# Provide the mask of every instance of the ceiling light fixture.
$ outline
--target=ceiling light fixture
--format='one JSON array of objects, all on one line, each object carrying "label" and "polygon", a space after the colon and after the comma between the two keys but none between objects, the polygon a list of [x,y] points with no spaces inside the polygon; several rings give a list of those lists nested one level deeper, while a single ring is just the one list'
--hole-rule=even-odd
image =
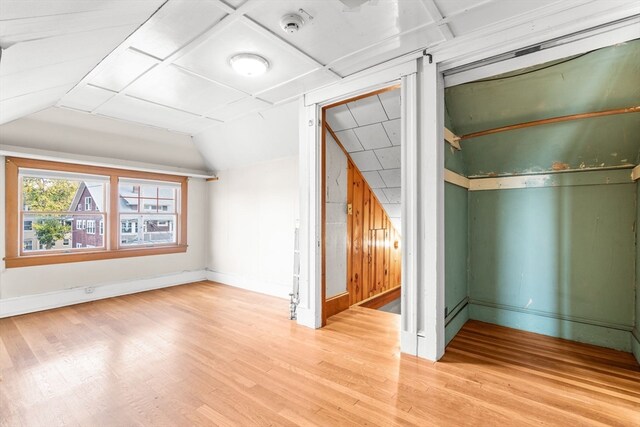
[{"label": "ceiling light fixture", "polygon": [[234,56],[229,60],[230,65],[236,73],[243,76],[252,77],[258,76],[264,74],[268,69],[270,64],[266,59],[256,54],[242,53]]}]

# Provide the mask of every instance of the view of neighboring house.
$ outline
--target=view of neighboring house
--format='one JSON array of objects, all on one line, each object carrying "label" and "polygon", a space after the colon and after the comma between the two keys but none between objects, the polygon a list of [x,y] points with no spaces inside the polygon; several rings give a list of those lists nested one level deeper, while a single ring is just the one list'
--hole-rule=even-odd
[{"label": "view of neighboring house", "polygon": [[72,221],[72,247],[77,248],[86,248],[103,247],[104,241],[104,218],[101,213],[103,210],[103,184],[95,184],[82,182],[78,189],[70,207],[70,211],[84,214],[74,215]]},{"label": "view of neighboring house", "polygon": [[[37,237],[34,227],[35,219],[28,218],[23,221],[23,250],[25,251],[46,250],[44,244],[40,243]],[[61,250],[71,248],[71,233],[67,233],[64,238],[64,239],[56,241],[51,250]],[[71,220],[69,219],[64,220],[69,227],[71,226]]]},{"label": "view of neighboring house", "polygon": [[175,241],[175,232],[174,215],[166,215],[175,213],[175,195],[173,190],[160,188],[153,186],[147,186],[120,184],[119,189],[119,208],[122,215],[120,221],[120,244],[125,245],[130,245],[152,243],[171,243]]}]

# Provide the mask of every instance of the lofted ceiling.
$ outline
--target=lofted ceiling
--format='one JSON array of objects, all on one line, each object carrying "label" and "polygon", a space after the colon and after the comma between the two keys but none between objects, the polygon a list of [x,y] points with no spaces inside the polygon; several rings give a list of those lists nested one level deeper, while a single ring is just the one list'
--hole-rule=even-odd
[{"label": "lofted ceiling", "polygon": [[[346,151],[373,191],[397,229],[400,230],[401,204],[401,152],[400,114],[401,108],[399,88],[327,109],[326,114],[327,123],[336,136],[339,142]],[[330,133],[327,138],[333,139]]]},{"label": "lofted ceiling", "polygon": [[[518,27],[519,43],[526,43],[525,39],[552,29],[568,28],[566,23],[594,24],[613,13],[628,13],[634,2],[629,0],[590,1],[582,0],[371,0],[357,8],[348,8],[341,0],[129,0],[3,0],[0,4],[0,45],[3,49],[0,67],[0,124],[52,106],[139,123],[192,135],[249,114],[255,114],[289,102],[307,91],[333,83],[364,69],[410,52],[434,46],[461,54],[471,41],[476,52],[481,52],[479,42],[498,43],[496,36]],[[243,52],[258,53],[269,60],[271,67],[262,77],[244,78],[233,73],[228,63],[230,56]],[[299,13],[307,23],[296,33],[290,35],[279,28],[280,17],[288,13]]]},{"label": "lofted ceiling", "polygon": [[[640,106],[640,39],[624,43],[553,62],[470,83],[446,88],[445,103],[451,129],[458,135],[552,117]],[[640,113],[628,113],[545,125],[482,136],[461,141],[462,151],[456,153],[458,170],[466,175],[476,177],[593,168],[629,167],[640,163]],[[453,156],[449,155],[449,167],[455,167]]]}]

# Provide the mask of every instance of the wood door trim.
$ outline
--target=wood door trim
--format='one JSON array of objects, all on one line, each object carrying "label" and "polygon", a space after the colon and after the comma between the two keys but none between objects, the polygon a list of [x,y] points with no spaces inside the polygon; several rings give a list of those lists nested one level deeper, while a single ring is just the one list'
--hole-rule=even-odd
[{"label": "wood door trim", "polygon": [[362,94],[346,99],[330,104],[324,107],[324,109],[327,109],[342,105],[362,99],[401,88],[401,84],[398,83],[393,85],[383,88]]}]

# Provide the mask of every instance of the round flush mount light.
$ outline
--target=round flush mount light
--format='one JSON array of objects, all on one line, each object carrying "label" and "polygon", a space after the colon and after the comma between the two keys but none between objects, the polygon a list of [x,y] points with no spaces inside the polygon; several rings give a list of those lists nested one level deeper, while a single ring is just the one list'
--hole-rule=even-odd
[{"label": "round flush mount light", "polygon": [[230,65],[235,72],[240,75],[250,77],[258,76],[263,74],[269,69],[269,62],[264,58],[255,54],[244,53],[233,56],[230,60]]}]

